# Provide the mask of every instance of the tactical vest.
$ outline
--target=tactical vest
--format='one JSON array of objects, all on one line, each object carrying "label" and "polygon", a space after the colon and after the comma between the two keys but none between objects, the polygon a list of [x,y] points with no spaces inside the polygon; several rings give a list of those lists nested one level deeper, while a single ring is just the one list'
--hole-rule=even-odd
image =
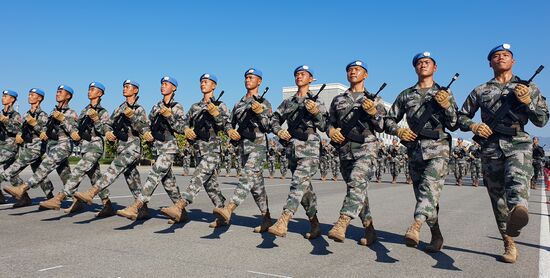
[{"label": "tactical vest", "polygon": [[[172,128],[167,119],[158,112],[154,117],[152,121],[150,126],[151,130],[153,136],[156,140],[164,142],[171,139],[175,138],[175,132]],[[168,108],[173,108],[178,102],[172,102],[167,105],[164,105]]]},{"label": "tactical vest", "polygon": [[[113,122],[112,127],[114,135],[120,140],[124,142],[128,141],[129,137],[130,134],[134,136],[139,136],[139,132],[134,130],[133,130],[131,122],[132,121],[121,112],[120,114],[116,116]],[[136,104],[132,105],[132,106],[128,105],[131,109],[135,109],[141,106]],[[118,107],[121,107],[125,104],[123,104]]]},{"label": "tactical vest", "polygon": [[[87,115],[86,115],[78,121],[78,130],[79,134],[82,139],[90,142],[93,136],[98,136],[100,135],[98,131],[96,129],[93,120]],[[106,109],[101,107],[99,108],[95,108],[95,109],[98,113],[99,114]]]},{"label": "tactical vest", "polygon": [[[16,133],[10,132],[7,129],[4,123],[0,122],[0,140],[3,141],[4,141],[9,138],[14,138],[16,135]],[[10,119],[14,112],[8,112],[2,111],[2,114]]]},{"label": "tactical vest", "polygon": [[[60,125],[61,123],[52,116],[54,115],[50,115],[48,119],[47,126],[46,134],[50,140],[58,140],[59,138],[59,133],[61,129],[62,129]],[[64,113],[69,109],[67,108],[57,108],[56,106],[56,111],[58,111]]]}]

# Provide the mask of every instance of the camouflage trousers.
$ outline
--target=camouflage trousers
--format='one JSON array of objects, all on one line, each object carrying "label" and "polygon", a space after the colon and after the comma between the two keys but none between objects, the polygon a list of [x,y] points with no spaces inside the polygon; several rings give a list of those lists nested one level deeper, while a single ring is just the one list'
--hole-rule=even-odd
[{"label": "camouflage trousers", "polygon": [[[16,160],[17,156],[17,152],[13,152],[13,151],[2,148],[0,148],[0,165],[3,165],[3,169],[5,170],[9,168]],[[17,186],[23,184],[23,180],[20,178],[18,174],[14,176],[9,177],[9,181],[12,186]]]},{"label": "camouflage trousers", "polygon": [[398,166],[399,168],[398,162],[393,161],[389,163],[390,171],[391,174],[393,178],[397,177],[399,173],[399,171]]},{"label": "camouflage trousers", "polygon": [[[288,163],[286,158],[284,159],[280,159],[280,172],[282,177],[285,177],[287,172],[288,167]],[[286,156],[286,154],[283,154],[283,156]]]},{"label": "camouflage trousers", "polygon": [[409,161],[409,165],[414,192],[416,200],[416,205],[413,218],[425,221],[429,227],[433,227],[438,224],[439,202],[447,171],[448,163],[448,159],[443,157],[426,160],[423,160],[421,151],[417,151],[412,154],[411,158]]},{"label": "camouflage trousers", "polygon": [[540,160],[533,160],[533,164],[532,162],[534,173],[533,171],[533,176],[531,180],[532,183],[536,185],[538,182],[540,177],[543,172],[542,167],[542,161]]},{"label": "camouflage trousers", "polygon": [[408,160],[404,160],[406,161],[403,161],[403,167],[405,176],[408,181],[410,178],[410,173],[409,164]]},{"label": "camouflage trousers", "polygon": [[270,176],[274,176],[275,168],[275,160],[273,159],[269,159],[268,162],[268,168]]},{"label": "camouflage trousers", "polygon": [[467,166],[466,162],[461,160],[460,162],[455,162],[454,173],[455,178],[457,181],[462,179],[466,174],[466,166]]},{"label": "camouflage trousers", "polygon": [[532,160],[532,154],[528,151],[517,151],[509,157],[502,155],[496,159],[488,157],[482,157],[482,167],[484,183],[487,187],[497,225],[501,233],[505,232],[508,215],[510,210],[517,205],[528,207],[529,191],[529,182],[533,175]]},{"label": "camouflage trousers", "polygon": [[376,159],[376,171],[375,173],[377,180],[380,180],[383,172],[384,164],[382,159]]},{"label": "camouflage trousers", "polygon": [[183,173],[184,175],[188,175],[189,173],[190,161],[189,157],[184,157],[182,161],[182,165]]},{"label": "camouflage trousers", "polygon": [[[41,164],[42,160],[42,150],[34,148],[30,148],[23,146],[20,151],[18,157],[13,164],[10,165],[5,171],[0,174],[0,181],[10,180],[15,177],[25,168],[30,165],[33,172],[36,172]],[[53,193],[53,184],[47,177],[41,182],[39,184],[43,191],[47,195]]]},{"label": "camouflage trousers", "polygon": [[[73,168],[71,171],[71,174],[68,180],[65,184],[63,192],[68,196],[72,196],[77,190],[80,184],[86,175],[88,176],[92,185],[96,185],[99,180],[100,180],[101,176],[99,161],[103,153],[91,152],[85,152],[82,156],[79,162]],[[103,200],[108,199],[109,195],[109,189],[105,189],[100,191],[98,195]]]},{"label": "camouflage trousers", "polygon": [[60,177],[63,184],[65,185],[69,179],[71,172],[68,159],[72,151],[71,144],[69,140],[64,140],[60,141],[53,141],[48,142],[47,149],[45,156],[40,165],[31,178],[27,182],[30,188],[35,188],[39,186],[41,182],[47,178],[49,173],[55,169]]},{"label": "camouflage trousers", "polygon": [[477,158],[479,159],[473,159],[470,164],[470,172],[472,181],[479,181],[481,177],[481,159]]},{"label": "camouflage trousers", "polygon": [[226,174],[230,174],[232,166],[231,156],[227,156],[229,157],[226,157],[223,164],[224,164],[224,167],[226,171]]},{"label": "camouflage trousers", "polygon": [[241,168],[242,163],[243,159],[242,161],[241,155],[236,155],[235,158],[235,167],[237,174],[238,175],[240,176],[241,175],[242,167]]},{"label": "camouflage trousers", "polygon": [[340,168],[340,161],[338,157],[336,155],[331,161],[331,165],[332,173],[334,178],[338,177],[338,175]]},{"label": "camouflage trousers", "polygon": [[172,202],[175,203],[181,199],[181,194],[178,186],[177,186],[175,177],[172,171],[172,166],[175,159],[175,153],[165,153],[161,152],[161,153],[156,159],[147,178],[145,183],[142,188],[139,198],[142,202],[148,203],[152,196],[159,183],[163,183],[162,184],[165,190]]},{"label": "camouflage trousers", "polygon": [[225,199],[219,187],[218,180],[218,173],[217,169],[220,163],[220,154],[213,151],[205,152],[200,154],[204,155],[200,158],[200,162],[195,169],[192,177],[187,188],[182,192],[181,197],[191,204],[203,186],[215,207],[224,207]]},{"label": "camouflage trousers", "polygon": [[133,150],[129,147],[118,152],[116,157],[111,163],[105,172],[102,173],[102,176],[97,185],[102,190],[108,188],[116,179],[122,173],[135,200],[138,198],[141,192],[141,184],[140,175],[137,169],[138,160],[141,156],[140,151]]},{"label": "camouflage trousers", "polygon": [[373,176],[373,172],[374,158],[368,156],[364,156],[355,160],[342,160],[340,164],[341,172],[343,178],[346,183],[347,188],[347,192],[341,209],[340,214],[349,216],[353,219],[359,217],[364,222],[367,220],[372,220],[369,204],[369,201],[367,192],[370,178]]},{"label": "camouflage trousers", "polygon": [[320,173],[322,178],[326,178],[327,175],[329,170],[329,158],[325,157],[321,157],[319,165]]},{"label": "camouflage trousers", "polygon": [[316,195],[313,191],[311,180],[317,171],[318,167],[318,159],[310,157],[302,158],[291,157],[289,160],[289,165],[292,175],[290,190],[284,210],[288,211],[295,214],[300,204],[302,205],[305,210],[307,216],[310,218],[316,215],[317,211],[317,199]]},{"label": "camouflage trousers", "polygon": [[265,188],[262,165],[266,158],[265,150],[259,150],[244,156],[242,160],[243,162],[244,174],[239,178],[239,183],[236,187],[231,201],[238,206],[244,201],[248,194],[250,191],[261,213],[265,213],[269,211],[268,206],[268,197]]}]

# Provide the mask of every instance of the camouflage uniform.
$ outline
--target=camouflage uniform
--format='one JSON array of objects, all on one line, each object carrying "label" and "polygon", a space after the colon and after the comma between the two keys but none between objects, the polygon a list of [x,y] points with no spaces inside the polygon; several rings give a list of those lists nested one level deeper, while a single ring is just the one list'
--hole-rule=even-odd
[{"label": "camouflage uniform", "polygon": [[542,164],[543,166],[542,159],[544,158],[545,154],[544,149],[539,145],[533,145],[533,163],[534,174],[531,180],[532,188],[535,189],[542,172]]},{"label": "camouflage uniform", "polygon": [[[519,104],[512,109],[520,121],[514,122],[507,117],[503,118],[505,126],[516,126],[517,136],[507,136],[494,131],[493,135],[487,140],[480,141],[481,149],[482,168],[484,183],[487,187],[497,224],[501,233],[505,234],[509,211],[517,205],[528,207],[529,190],[528,186],[533,174],[532,161],[532,146],[529,134],[524,131],[523,127],[529,121],[539,128],[547,123],[549,116],[548,107],[545,99],[536,85],[531,82],[530,87],[531,101],[529,105]],[[501,84],[494,78],[476,88],[469,94],[460,111],[459,123],[462,131],[470,131],[470,126],[474,123],[473,118],[477,110],[481,108],[481,120],[485,122],[489,121],[491,116],[487,111],[497,102],[501,102],[501,95],[514,94],[514,89],[519,79],[514,75],[508,84]],[[501,105],[497,104],[493,109],[493,113]]]},{"label": "camouflage uniform", "polygon": [[320,151],[320,162],[319,167],[322,180],[325,180],[329,170],[330,159],[329,151],[325,144],[321,144]]},{"label": "camouflage uniform", "polygon": [[274,177],[276,158],[276,149],[274,145],[270,144],[268,149],[267,154],[268,168],[270,177]]},{"label": "camouflage uniform", "polygon": [[469,147],[468,152],[471,159],[470,164],[470,172],[472,181],[475,186],[479,185],[479,181],[481,177],[481,160],[480,156],[481,154],[481,150],[480,146],[474,144]]},{"label": "camouflage uniform", "polygon": [[285,178],[286,176],[287,171],[288,167],[287,155],[286,148],[285,149],[282,145],[278,147],[277,153],[279,157],[279,164],[280,168],[281,178]]},{"label": "camouflage uniform", "polygon": [[[16,135],[20,132],[22,125],[22,119],[21,115],[10,106],[8,111],[2,111],[2,115],[8,117],[8,122],[5,124],[0,122],[0,165],[3,165],[3,169],[5,170],[9,167],[16,161],[18,150],[18,146],[15,142]],[[23,184],[23,181],[17,174],[9,178],[12,186],[17,186]],[[3,195],[0,191],[0,199]]]},{"label": "camouflage uniform", "polygon": [[232,166],[232,161],[234,149],[231,145],[223,147],[221,152],[223,154],[221,155],[225,170],[226,170],[226,176],[230,174]]},{"label": "camouflage uniform", "polygon": [[[415,220],[427,223],[430,228],[437,226],[438,222],[439,201],[441,192],[447,172],[451,136],[445,132],[445,128],[454,130],[457,122],[456,103],[451,93],[450,100],[450,106],[446,109],[442,108],[433,115],[437,121],[428,121],[423,128],[439,132],[439,139],[431,139],[420,136],[413,142],[402,142],[407,149],[409,160],[409,168],[416,200],[416,207],[414,213]],[[416,85],[401,92],[396,99],[391,108],[386,119],[386,133],[396,136],[398,128],[398,124],[404,116],[409,124],[416,122],[416,117],[421,115],[426,109],[425,103],[432,100],[440,87],[434,82],[431,88],[423,89]]]},{"label": "camouflage uniform", "polygon": [[333,176],[333,180],[336,180],[338,176],[338,174],[340,170],[340,161],[338,156],[338,152],[335,148],[330,145],[331,155],[331,168]]},{"label": "camouflage uniform", "polygon": [[396,178],[399,174],[399,158],[402,151],[401,147],[398,145],[390,145],[387,150],[390,173],[392,176],[394,181]]},{"label": "camouflage uniform", "polygon": [[385,146],[379,142],[378,145],[376,157],[376,176],[378,183],[381,179],[381,178],[384,166],[384,159],[386,158],[387,154]]},{"label": "camouflage uniform", "polygon": [[182,159],[182,165],[183,173],[184,175],[188,175],[189,173],[190,162],[192,153],[192,151],[190,147],[186,145],[183,150]]},{"label": "camouflage uniform", "polygon": [[241,176],[242,166],[243,165],[242,158],[243,157],[242,152],[242,148],[234,148],[234,150],[232,154],[233,159],[235,162],[235,166],[237,178]]},{"label": "camouflage uniform", "polygon": [[458,145],[452,148],[452,155],[454,158],[455,165],[454,172],[455,177],[457,186],[458,185],[462,185],[462,179],[466,174],[466,151],[464,147],[462,146],[458,146]]}]

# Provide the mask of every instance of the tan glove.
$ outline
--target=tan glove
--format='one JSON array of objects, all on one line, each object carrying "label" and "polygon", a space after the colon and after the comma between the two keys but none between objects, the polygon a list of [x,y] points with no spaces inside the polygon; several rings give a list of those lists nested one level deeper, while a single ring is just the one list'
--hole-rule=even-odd
[{"label": "tan glove", "polygon": [[315,116],[319,113],[319,109],[317,104],[314,101],[307,99],[304,103],[307,110],[310,113],[314,116]]},{"label": "tan glove", "polygon": [[37,125],[37,120],[33,117],[29,115],[26,118],[27,123],[31,126],[33,127]]},{"label": "tan glove", "polygon": [[292,137],[289,132],[285,129],[281,130],[277,133],[277,136],[281,139],[286,140],[284,141],[289,141]]},{"label": "tan glove", "polygon": [[109,132],[106,132],[105,136],[107,140],[113,142],[117,140],[117,138],[112,131],[107,131]]},{"label": "tan glove", "polygon": [[48,140],[48,136],[47,136],[46,132],[41,132],[39,136],[39,138],[43,141],[44,141]]},{"label": "tan glove", "polygon": [[411,129],[407,128],[398,128],[397,133],[397,135],[401,140],[406,141],[412,142],[412,141],[416,140],[417,136]]},{"label": "tan glove", "polygon": [[329,131],[329,136],[331,140],[339,144],[343,143],[345,140],[345,138],[341,132],[341,128],[330,128]]},{"label": "tan glove", "polygon": [[124,115],[128,118],[130,118],[134,116],[134,110],[128,107],[127,106],[123,112]]},{"label": "tan glove", "polygon": [[9,117],[2,115],[0,115],[0,122],[4,123],[5,124],[8,122],[9,118]]},{"label": "tan glove", "polygon": [[434,98],[439,105],[444,109],[445,109],[449,108],[451,104],[450,101],[450,93],[447,91],[443,90],[439,90],[435,95]]},{"label": "tan glove", "polygon": [[81,139],[81,137],[80,137],[78,132],[77,131],[73,131],[70,135],[73,141],[80,141]]},{"label": "tan glove", "polygon": [[195,140],[197,137],[197,136],[193,129],[189,128],[187,128],[184,130],[184,134],[187,139],[191,140]]},{"label": "tan glove", "polygon": [[210,103],[207,105],[207,109],[208,113],[214,117],[218,117],[220,113],[219,109],[220,108],[212,103]]},{"label": "tan glove", "polygon": [[154,141],[154,137],[153,137],[151,132],[149,131],[148,131],[144,133],[143,136],[144,140],[148,142],[150,142]]},{"label": "tan glove", "polygon": [[167,118],[172,116],[172,111],[171,109],[166,107],[162,107],[160,110],[160,114],[164,117]]},{"label": "tan glove", "polygon": [[369,114],[371,116],[375,116],[377,112],[377,110],[374,101],[366,97],[362,104],[362,106],[363,110]]},{"label": "tan glove", "polygon": [[263,113],[264,109],[263,105],[256,101],[254,101],[251,106],[252,111],[257,114],[259,114]]},{"label": "tan glove", "polygon": [[514,92],[518,100],[522,103],[526,105],[529,105],[531,101],[531,96],[530,92],[529,87],[523,84],[519,84],[514,88]]},{"label": "tan glove", "polygon": [[474,134],[479,136],[483,138],[487,138],[491,136],[493,133],[489,126],[484,123],[478,123],[480,124],[475,123],[471,125],[470,124],[470,128]]},{"label": "tan glove", "polygon": [[95,109],[91,108],[87,110],[86,115],[91,119],[92,119],[93,122],[95,122],[99,121],[99,115],[97,111]]},{"label": "tan glove", "polygon": [[23,140],[22,136],[23,135],[17,134],[15,138],[15,140],[16,144],[20,144],[24,143],[24,138]]},{"label": "tan glove", "polygon": [[242,138],[241,137],[238,131],[234,129],[229,129],[228,132],[228,134],[231,140],[238,141]]},{"label": "tan glove", "polygon": [[54,111],[52,114],[53,118],[60,122],[61,122],[65,119],[65,115],[62,112],[58,111]]}]

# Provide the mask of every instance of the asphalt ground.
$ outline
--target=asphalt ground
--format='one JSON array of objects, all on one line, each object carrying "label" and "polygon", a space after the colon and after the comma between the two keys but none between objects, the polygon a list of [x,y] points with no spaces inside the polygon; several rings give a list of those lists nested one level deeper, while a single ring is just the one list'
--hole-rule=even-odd
[{"label": "asphalt ground", "polygon": [[[322,181],[316,175],[313,185],[318,198],[318,216],[322,225],[323,237],[309,241],[302,236],[309,230],[309,223],[301,207],[289,224],[289,234],[284,238],[276,238],[268,234],[256,234],[251,231],[260,221],[259,212],[251,196],[238,208],[232,219],[232,225],[217,229],[208,228],[208,223],[214,220],[212,204],[204,191],[200,192],[193,204],[188,207],[190,222],[169,225],[158,209],[172,204],[160,185],[149,204],[151,219],[135,222],[116,216],[103,219],[95,218],[93,213],[101,208],[99,200],[82,212],[67,216],[61,211],[39,211],[37,205],[13,210],[9,204],[0,206],[0,277],[264,277],[528,277],[544,277],[549,275],[548,270],[550,253],[548,203],[550,193],[540,188],[532,190],[529,203],[530,222],[516,240],[520,255],[517,264],[507,264],[497,261],[504,248],[495,223],[488,195],[484,187],[471,187],[468,177],[462,187],[454,186],[454,177],[448,176],[440,204],[440,225],[445,241],[444,250],[434,255],[421,251],[430,239],[429,228],[424,224],[421,233],[422,242],[418,249],[404,246],[403,236],[412,219],[415,202],[411,186],[404,183],[404,176],[399,176],[397,185],[389,183],[391,179],[386,173],[381,184],[371,183],[369,193],[372,213],[379,240],[369,247],[357,244],[364,232],[360,220],[353,220],[347,232],[347,239],[342,243],[333,242],[326,235],[338,217],[346,189],[342,181]],[[289,190],[290,179],[279,179],[277,175],[275,179],[265,179],[273,221],[280,215]],[[119,178],[109,189],[117,210],[133,202],[123,178]],[[238,178],[221,176],[219,180],[224,195],[229,199]],[[180,189],[187,187],[190,176],[181,176],[181,168],[175,168]],[[29,192],[35,204],[44,198],[41,189],[34,189]],[[57,194],[62,186],[56,173],[50,175]],[[140,167],[141,178],[143,183],[150,168]],[[31,172],[27,170],[20,175],[24,180],[30,178]],[[91,185],[86,178],[80,189],[85,190]],[[67,207],[70,202],[64,202],[62,207]]]}]

